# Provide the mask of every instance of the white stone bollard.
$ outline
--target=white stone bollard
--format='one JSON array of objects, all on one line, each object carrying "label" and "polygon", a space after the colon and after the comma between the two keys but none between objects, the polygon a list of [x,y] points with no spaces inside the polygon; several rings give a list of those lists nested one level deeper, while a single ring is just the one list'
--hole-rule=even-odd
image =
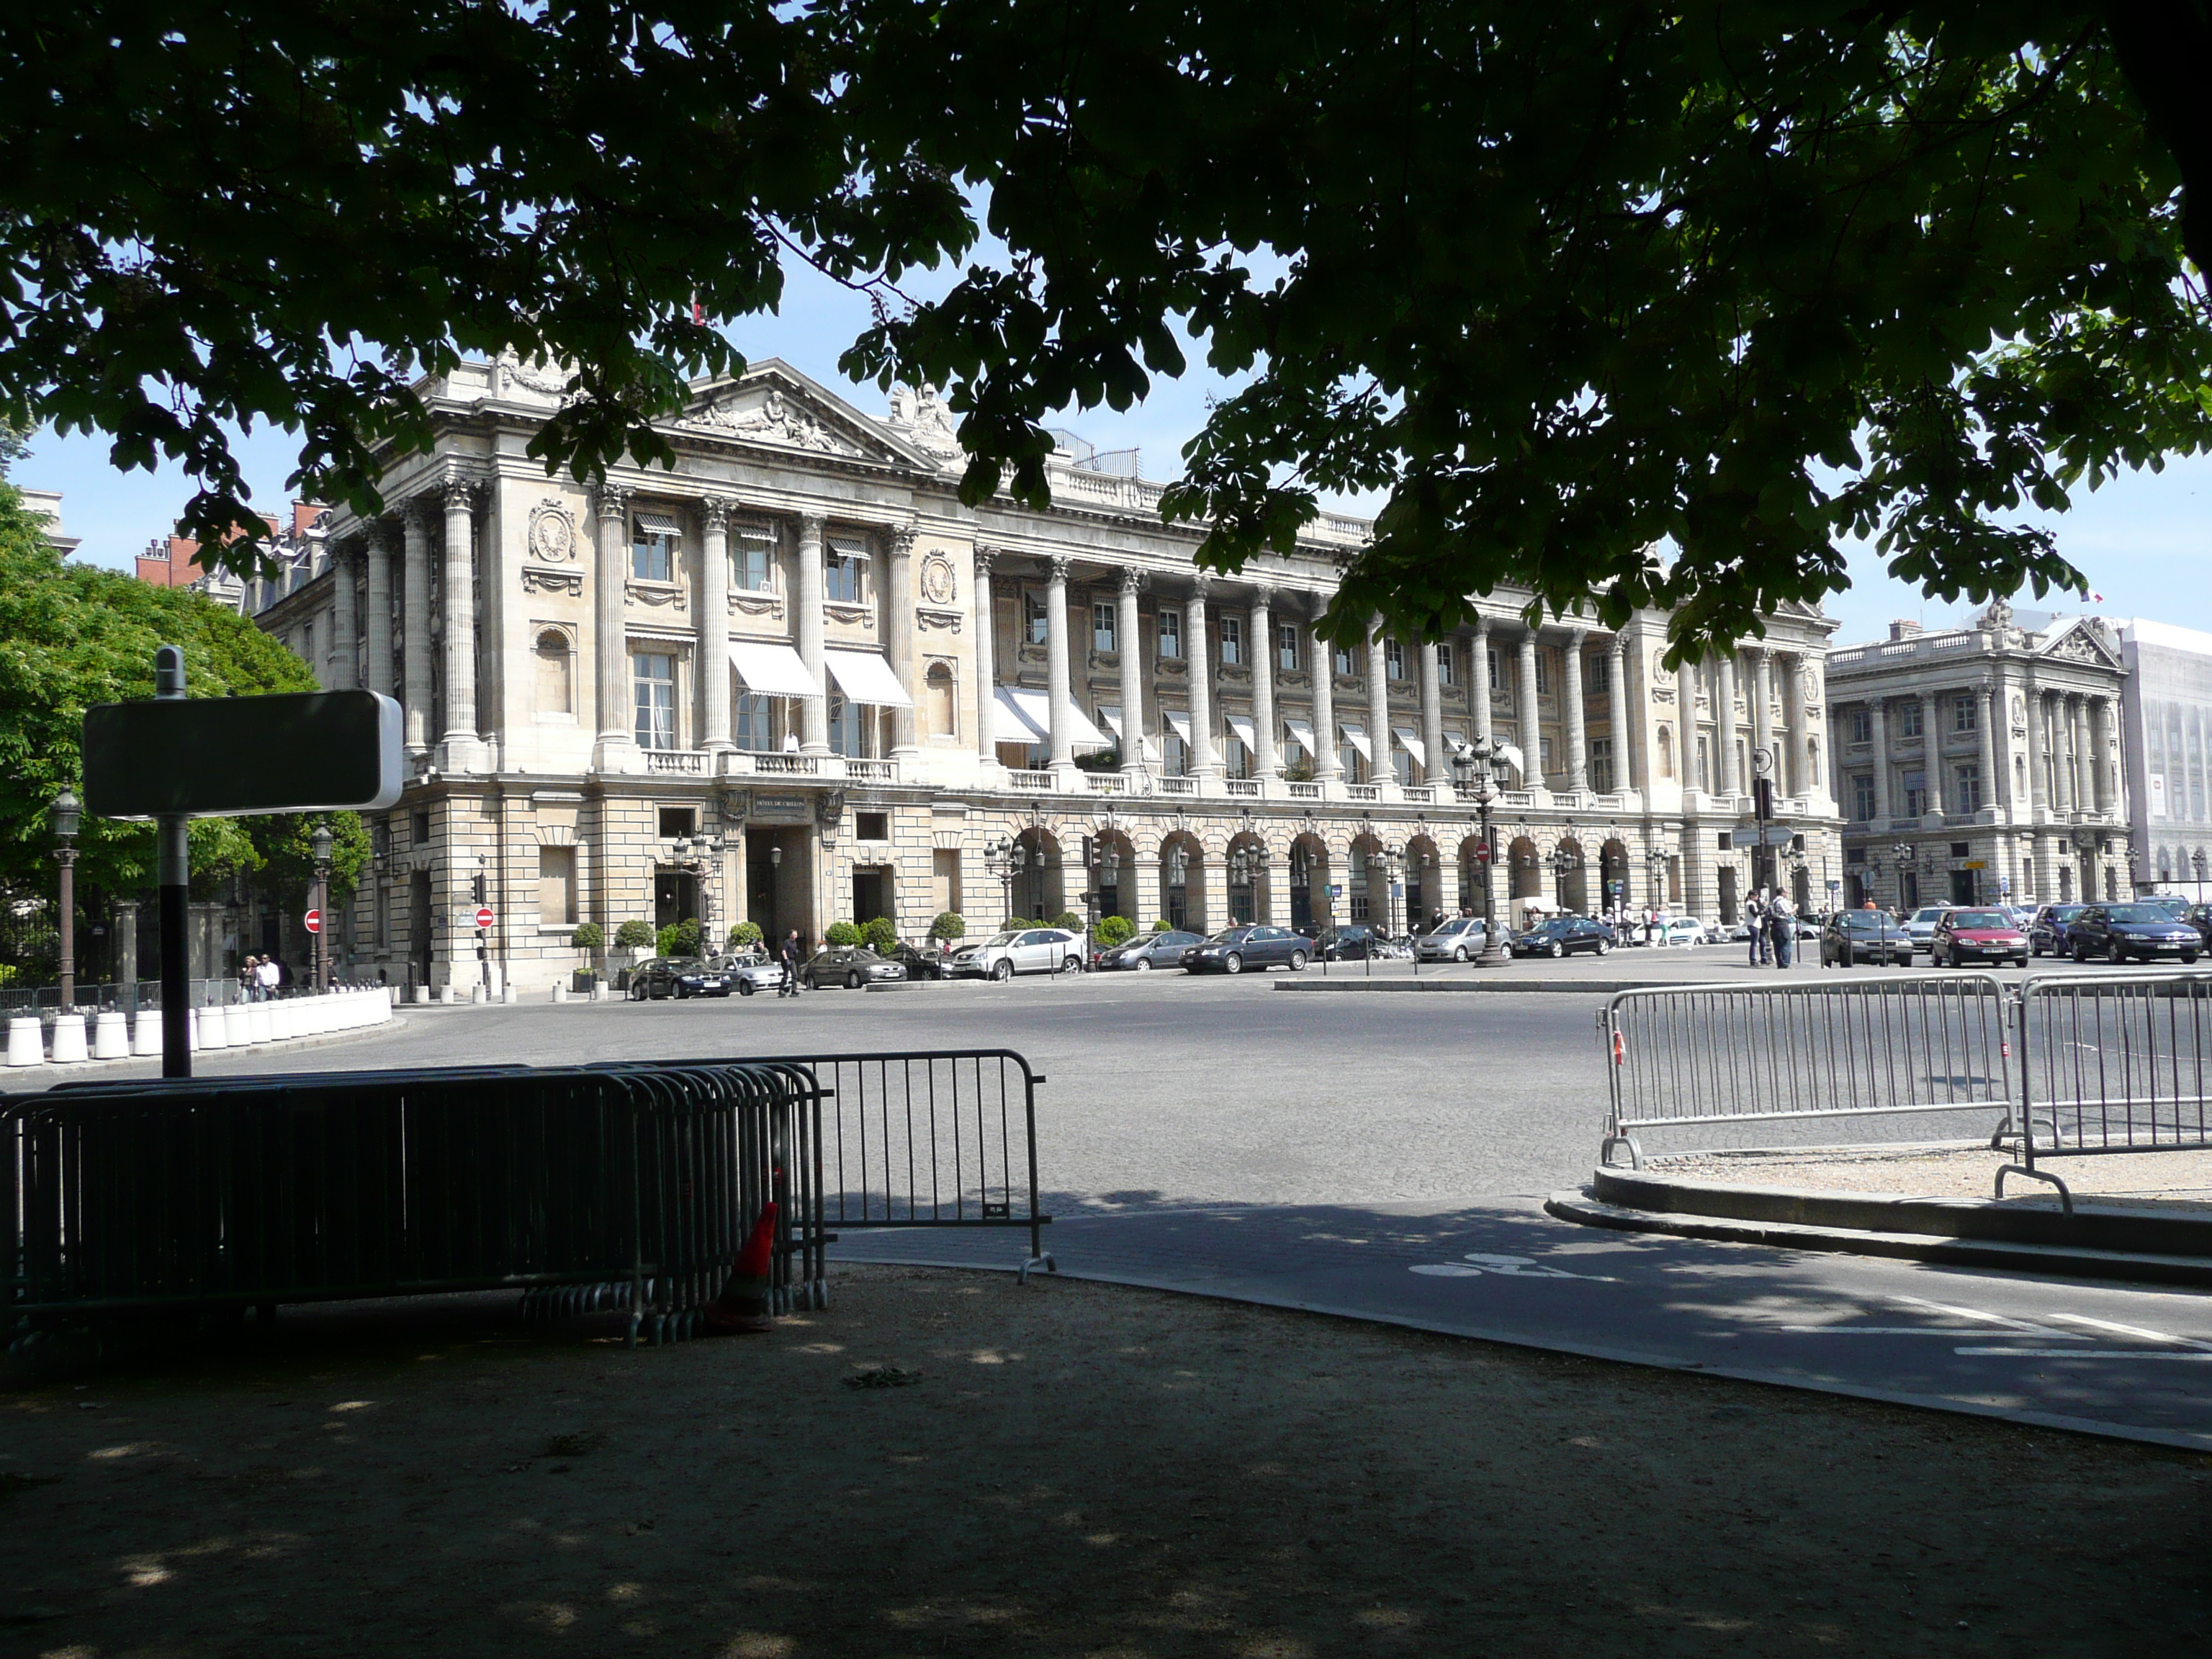
[{"label": "white stone bollard", "polygon": [[246,1045],[248,1038],[244,1024],[245,1005],[210,1005],[194,1012],[198,1014],[198,1047],[211,1050]]},{"label": "white stone bollard", "polygon": [[514,1005],[519,1002],[519,994],[516,987],[510,982],[501,986],[499,1000],[502,1005]]},{"label": "white stone bollard", "polygon": [[568,986],[556,981],[551,988],[550,1000],[554,1003],[562,1003],[568,1000]]},{"label": "white stone bollard", "polygon": [[198,1033],[199,1030],[198,1010],[188,1008],[186,1012],[186,1048],[188,1053],[198,1051],[201,1046]]},{"label": "white stone bollard", "polygon": [[589,1000],[593,1002],[600,1002],[608,1000],[607,986],[604,981],[595,980],[590,990]]},{"label": "white stone bollard", "polygon": [[[246,1005],[247,1042],[252,1045],[266,1044],[273,1040],[273,1031],[270,1014],[270,1005],[264,1001]],[[233,1047],[238,1046],[234,1039]]]},{"label": "white stone bollard", "polygon": [[5,1066],[11,1067],[27,1067],[45,1063],[46,1055],[41,1024],[36,1016],[10,1018],[9,1024]]},{"label": "white stone bollard", "polygon": [[143,1009],[132,1018],[131,1053],[135,1057],[160,1057],[162,1053],[161,1018],[158,1010]]},{"label": "white stone bollard", "polygon": [[415,986],[410,988],[410,1000],[418,1005],[429,1003],[432,1000],[431,989],[426,986]]},{"label": "white stone bollard", "polygon": [[72,1012],[58,1015],[52,1039],[52,1060],[58,1064],[81,1063],[89,1058],[83,1014]]},{"label": "white stone bollard", "polygon": [[491,998],[488,988],[479,983],[471,988],[470,1000],[472,1005],[480,1005],[489,1003]]},{"label": "white stone bollard", "polygon": [[92,1047],[92,1058],[103,1060],[126,1058],[131,1053],[127,1018],[120,1011],[106,1011],[99,1013],[95,1020]]}]

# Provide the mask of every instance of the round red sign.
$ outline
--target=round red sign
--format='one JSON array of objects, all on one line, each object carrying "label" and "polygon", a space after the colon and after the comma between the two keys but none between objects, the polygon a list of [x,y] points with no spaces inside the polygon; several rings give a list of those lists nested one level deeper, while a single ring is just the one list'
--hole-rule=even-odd
[{"label": "round red sign", "polygon": [[488,930],[493,926],[495,920],[494,911],[488,906],[482,906],[476,910],[474,919],[476,927],[480,930]]},{"label": "round red sign", "polygon": [[306,930],[311,934],[319,933],[321,921],[319,909],[309,909],[305,913],[304,924]]}]

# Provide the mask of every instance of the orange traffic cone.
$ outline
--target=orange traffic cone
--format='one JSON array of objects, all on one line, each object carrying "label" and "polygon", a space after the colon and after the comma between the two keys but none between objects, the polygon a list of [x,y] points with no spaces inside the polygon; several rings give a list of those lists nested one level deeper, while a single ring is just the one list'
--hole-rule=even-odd
[{"label": "orange traffic cone", "polygon": [[775,1201],[766,1201],[731,1276],[718,1297],[705,1310],[706,1322],[711,1328],[734,1333],[764,1332],[773,1328],[769,1310],[770,1278],[777,1210]]}]

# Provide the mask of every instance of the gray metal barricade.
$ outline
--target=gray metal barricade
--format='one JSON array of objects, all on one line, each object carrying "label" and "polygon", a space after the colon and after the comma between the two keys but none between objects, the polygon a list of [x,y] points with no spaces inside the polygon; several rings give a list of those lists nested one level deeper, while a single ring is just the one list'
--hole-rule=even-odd
[{"label": "gray metal barricade", "polygon": [[2013,1098],[2008,992],[1987,974],[1950,974],[1845,981],[1765,981],[1630,990],[1613,995],[1597,1018],[1608,1060],[1609,1108],[1599,1161],[1607,1163],[1615,1146],[1626,1148],[1636,1168],[1644,1163],[1638,1132],[1665,1127],[1905,1115],[1972,1110],[2008,1115]]},{"label": "gray metal barricade", "polygon": [[2212,973],[2113,974],[2075,971],[2035,975],[2020,988],[2018,1018],[2022,1060],[2019,1113],[1991,1139],[1993,1149],[2009,1145],[2018,1160],[1998,1171],[1996,1192],[2002,1197],[2005,1174],[2020,1174],[2053,1185],[2070,1213],[2071,1193],[2057,1176],[2036,1168],[2038,1158],[2212,1148]]}]

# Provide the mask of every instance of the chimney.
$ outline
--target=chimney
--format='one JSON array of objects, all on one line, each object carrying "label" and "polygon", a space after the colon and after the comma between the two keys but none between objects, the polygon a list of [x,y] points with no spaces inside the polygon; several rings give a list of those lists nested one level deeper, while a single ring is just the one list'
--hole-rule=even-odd
[{"label": "chimney", "polygon": [[1893,620],[1890,625],[1889,641],[1895,642],[1918,637],[1923,634],[1923,625],[1918,621],[1901,620]]}]

